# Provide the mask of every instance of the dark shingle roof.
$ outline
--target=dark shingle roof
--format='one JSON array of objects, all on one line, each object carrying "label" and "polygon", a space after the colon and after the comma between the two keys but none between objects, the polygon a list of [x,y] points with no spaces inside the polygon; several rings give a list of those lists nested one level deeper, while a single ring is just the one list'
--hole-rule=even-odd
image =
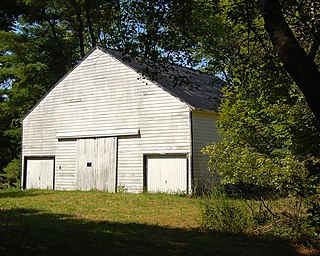
[{"label": "dark shingle roof", "polygon": [[165,67],[161,66],[157,68],[155,65],[148,65],[137,60],[124,55],[119,51],[98,47],[101,50],[109,54],[141,74],[145,77],[155,82],[163,89],[172,95],[178,98],[193,108],[197,109],[217,111],[218,106],[222,95],[221,90],[224,83],[222,80],[217,77],[176,65],[166,65]]}]

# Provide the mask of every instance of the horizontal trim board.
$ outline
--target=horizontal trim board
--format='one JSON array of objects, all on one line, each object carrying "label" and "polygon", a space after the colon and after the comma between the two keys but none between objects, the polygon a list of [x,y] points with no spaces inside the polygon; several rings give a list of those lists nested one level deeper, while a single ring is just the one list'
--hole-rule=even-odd
[{"label": "horizontal trim board", "polygon": [[110,130],[94,131],[74,132],[61,132],[56,134],[56,138],[59,139],[70,139],[89,138],[108,137],[128,136],[139,135],[140,135],[140,129],[136,128],[128,128],[126,129],[116,129]]},{"label": "horizontal trim board", "polygon": [[179,151],[181,152],[162,152],[164,153],[160,152],[144,152],[144,157],[152,157],[150,158],[155,157],[183,157],[187,158],[189,152],[183,152]]},{"label": "horizontal trim board", "polygon": [[53,155],[43,155],[45,156],[39,155],[26,155],[25,154],[24,159],[29,160],[54,160],[55,158],[55,156]]}]

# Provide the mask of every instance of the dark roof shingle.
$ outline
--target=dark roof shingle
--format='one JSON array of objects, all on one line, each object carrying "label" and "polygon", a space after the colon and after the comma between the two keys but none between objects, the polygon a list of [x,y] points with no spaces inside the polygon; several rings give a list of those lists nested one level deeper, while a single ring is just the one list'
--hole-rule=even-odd
[{"label": "dark roof shingle", "polygon": [[109,54],[146,77],[148,79],[155,82],[163,89],[172,95],[178,98],[193,108],[197,109],[217,111],[222,95],[222,87],[225,82],[217,77],[196,71],[177,65],[168,65],[158,69],[157,67],[140,62],[136,59],[132,59],[125,56],[120,52],[115,50],[99,47],[99,49]]}]

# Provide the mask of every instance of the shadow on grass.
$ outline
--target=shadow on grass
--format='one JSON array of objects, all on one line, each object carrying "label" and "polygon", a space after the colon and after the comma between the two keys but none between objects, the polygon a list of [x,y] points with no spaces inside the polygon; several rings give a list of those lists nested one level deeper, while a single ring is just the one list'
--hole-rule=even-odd
[{"label": "shadow on grass", "polygon": [[0,198],[15,198],[30,197],[41,196],[52,193],[52,191],[48,190],[25,190],[15,189],[13,190],[8,190],[10,191],[4,190],[0,191]]},{"label": "shadow on grass", "polygon": [[26,209],[0,210],[0,256],[15,255],[33,256],[44,255],[75,255],[79,256],[86,255],[116,255],[120,256],[129,255],[162,255],[182,255],[186,256],[191,255],[271,255],[292,256],[299,254],[283,240],[273,240],[251,237],[241,234],[234,234],[214,232],[203,232],[196,230],[173,229],[164,227],[130,223],[128,224],[104,222],[97,222],[75,219],[71,216],[43,213]]}]

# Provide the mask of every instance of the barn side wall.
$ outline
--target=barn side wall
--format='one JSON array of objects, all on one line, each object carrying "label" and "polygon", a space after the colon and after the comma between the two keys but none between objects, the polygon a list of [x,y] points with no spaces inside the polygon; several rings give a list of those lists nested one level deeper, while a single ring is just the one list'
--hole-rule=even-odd
[{"label": "barn side wall", "polygon": [[117,186],[125,187],[130,192],[139,192],[143,190],[143,154],[183,153],[189,155],[191,142],[190,131],[189,107],[154,84],[140,77],[136,72],[119,61],[98,49],[89,56],[58,84],[32,111],[23,121],[23,132],[22,153],[23,157],[38,156],[55,156],[55,189],[64,190],[75,190],[76,174],[76,161],[77,141],[73,139],[66,139],[58,140],[56,136],[59,133],[97,131],[104,131],[116,129],[140,128],[140,135],[118,137]]},{"label": "barn side wall", "polygon": [[209,112],[201,111],[192,111],[192,122],[193,144],[193,173],[195,186],[202,184],[197,184],[197,182],[202,183],[202,181],[208,181],[212,180],[212,176],[209,171],[207,167],[208,157],[202,154],[201,150],[207,145],[213,142],[218,142],[222,138],[217,129],[217,114]]}]

